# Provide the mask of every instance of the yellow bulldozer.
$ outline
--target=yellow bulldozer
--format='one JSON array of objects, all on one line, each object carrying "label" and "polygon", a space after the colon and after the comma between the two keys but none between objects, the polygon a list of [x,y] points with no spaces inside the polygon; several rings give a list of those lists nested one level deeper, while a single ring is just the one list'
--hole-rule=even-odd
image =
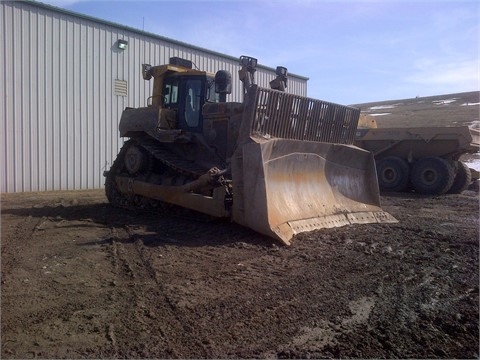
[{"label": "yellow bulldozer", "polygon": [[214,74],[194,69],[191,61],[172,57],[169,64],[156,66],[142,65],[143,79],[154,79],[152,96],[148,99],[146,108],[125,108],[119,124],[120,136],[129,138],[124,144],[109,171],[105,172],[105,189],[109,202],[115,206],[131,208],[170,204],[190,209],[216,217],[224,217],[289,245],[295,234],[322,228],[328,228],[358,223],[397,222],[392,216],[381,209],[378,185],[373,154],[352,145],[360,113],[359,109],[286,93],[287,68],[277,66],[276,77],[270,83],[270,88],[262,88],[255,84],[256,59],[242,55],[240,62],[239,77],[243,84],[243,102],[226,102],[227,95],[231,93],[232,77],[229,72],[221,70]]}]

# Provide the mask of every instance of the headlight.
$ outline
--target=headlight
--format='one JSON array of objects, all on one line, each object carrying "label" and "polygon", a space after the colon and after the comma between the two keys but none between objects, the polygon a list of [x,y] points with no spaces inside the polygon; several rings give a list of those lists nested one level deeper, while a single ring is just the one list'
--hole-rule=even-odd
[{"label": "headlight", "polygon": [[142,75],[145,81],[146,80],[150,80],[152,76],[152,66],[149,64],[142,64]]},{"label": "headlight", "polygon": [[251,57],[245,56],[241,56],[240,59],[240,65],[252,68],[255,68],[257,65],[257,59]]},{"label": "headlight", "polygon": [[286,76],[287,74],[287,68],[281,66],[277,66],[276,71],[276,75],[281,76]]}]

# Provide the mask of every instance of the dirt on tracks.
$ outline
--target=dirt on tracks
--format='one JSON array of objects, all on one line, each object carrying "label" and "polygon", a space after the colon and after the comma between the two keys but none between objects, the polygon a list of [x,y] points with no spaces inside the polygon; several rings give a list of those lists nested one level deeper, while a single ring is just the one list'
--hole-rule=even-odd
[{"label": "dirt on tracks", "polygon": [[407,194],[382,195],[383,208],[401,221],[397,224],[353,226],[315,231],[297,236],[291,247],[285,247],[238,225],[222,222],[207,222],[193,216],[162,215],[114,209],[108,205],[102,191],[2,194],[1,236],[1,358],[321,358],[330,357],[393,358],[479,358],[479,197],[474,192],[436,197],[423,197]]}]

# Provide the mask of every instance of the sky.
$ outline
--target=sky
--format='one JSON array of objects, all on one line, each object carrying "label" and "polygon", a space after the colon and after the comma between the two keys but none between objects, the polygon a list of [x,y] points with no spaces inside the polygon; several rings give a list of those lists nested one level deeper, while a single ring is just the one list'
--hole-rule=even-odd
[{"label": "sky", "polygon": [[454,0],[393,1],[355,0],[328,1],[316,0],[186,0],[129,1],[42,0],[42,2],[75,12],[142,30],[179,41],[232,56],[248,55],[257,58],[260,64],[270,67],[285,66],[289,72],[309,78],[307,88],[307,97],[345,104],[356,104],[480,90],[480,1]]}]

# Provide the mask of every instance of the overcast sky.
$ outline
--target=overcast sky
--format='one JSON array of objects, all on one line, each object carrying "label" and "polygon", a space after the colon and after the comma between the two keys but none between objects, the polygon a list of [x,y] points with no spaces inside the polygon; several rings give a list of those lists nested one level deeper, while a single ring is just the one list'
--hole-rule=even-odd
[{"label": "overcast sky", "polygon": [[440,0],[422,1],[352,1],[290,0],[258,0],[126,1],[44,0],[43,2],[75,12],[135,28],[236,57],[243,55],[255,56],[261,64],[275,68],[278,64],[287,67],[289,72],[308,77],[308,96],[328,101],[349,104],[446,94],[480,90],[480,62],[479,58],[480,36],[480,1],[444,1]]}]

